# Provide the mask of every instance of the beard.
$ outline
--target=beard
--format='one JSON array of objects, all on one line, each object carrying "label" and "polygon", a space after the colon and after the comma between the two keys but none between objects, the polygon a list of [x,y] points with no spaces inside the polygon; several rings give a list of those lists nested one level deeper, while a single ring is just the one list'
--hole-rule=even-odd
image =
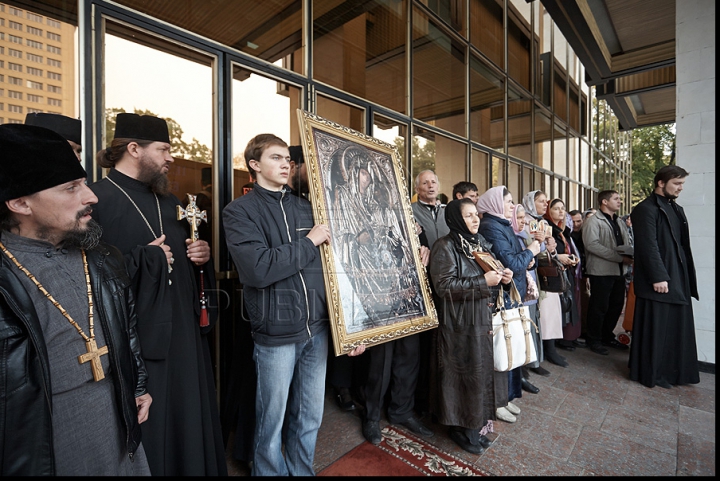
[{"label": "beard", "polygon": [[671,194],[667,191],[665,186],[662,187],[662,192],[664,197],[670,200],[674,200],[678,198],[678,196],[677,195],[673,195]]},{"label": "beard", "polygon": [[138,180],[149,186],[150,190],[159,195],[164,196],[169,193],[169,181],[167,176],[168,175],[162,172],[162,167],[156,167],[156,166],[147,155],[143,155],[140,160],[138,175]]},{"label": "beard", "polygon": [[[92,218],[88,223],[85,229],[80,228],[79,224],[73,229],[67,233],[63,240],[63,247],[74,247],[86,250],[90,250],[96,247],[100,242],[102,235],[102,227]],[[83,216],[84,214],[78,216],[78,218]]]}]

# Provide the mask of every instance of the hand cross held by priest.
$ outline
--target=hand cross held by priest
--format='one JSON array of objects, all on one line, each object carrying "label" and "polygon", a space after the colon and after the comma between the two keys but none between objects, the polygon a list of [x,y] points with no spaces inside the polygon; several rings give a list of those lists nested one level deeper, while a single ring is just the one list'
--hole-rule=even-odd
[{"label": "hand cross held by priest", "polygon": [[[194,240],[188,222],[177,218],[177,209],[182,203],[169,189],[169,174],[174,162],[168,126],[165,120],[155,116],[121,113],[116,117],[114,138],[109,147],[97,154],[98,165],[110,169],[106,177],[90,186],[99,199],[92,215],[103,227],[103,240],[117,246],[124,256],[137,300],[138,332],[149,375],[148,388],[154,399],[154,416],[141,429],[152,476],[188,475],[209,476],[227,474],[209,346],[209,334],[217,319],[214,299],[210,299],[205,310],[200,292],[203,286],[214,293],[214,272],[209,244],[204,240]],[[207,326],[201,325],[201,314],[210,313]]]},{"label": "hand cross held by priest", "polygon": [[57,132],[37,125],[9,124],[0,126],[0,310],[0,387],[0,412],[3,416],[0,425],[0,476],[109,476],[150,475],[150,471],[142,441],[140,423],[147,421],[152,398],[148,390],[148,375],[138,339],[134,297],[122,255],[118,249],[101,241],[102,228],[90,217],[98,199],[85,183],[86,174],[69,143]]}]

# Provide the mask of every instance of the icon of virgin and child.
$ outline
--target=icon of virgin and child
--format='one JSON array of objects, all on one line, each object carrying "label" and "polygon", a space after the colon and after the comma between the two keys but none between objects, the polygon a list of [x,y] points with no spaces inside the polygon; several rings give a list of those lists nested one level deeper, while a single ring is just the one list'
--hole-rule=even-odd
[{"label": "icon of virgin and child", "polygon": [[345,144],[334,150],[330,159],[330,188],[328,205],[336,267],[345,317],[345,327],[348,334],[376,327],[386,326],[407,319],[426,315],[425,305],[420,287],[420,282],[409,239],[407,224],[403,217],[402,205],[390,155],[376,152],[357,144]]}]

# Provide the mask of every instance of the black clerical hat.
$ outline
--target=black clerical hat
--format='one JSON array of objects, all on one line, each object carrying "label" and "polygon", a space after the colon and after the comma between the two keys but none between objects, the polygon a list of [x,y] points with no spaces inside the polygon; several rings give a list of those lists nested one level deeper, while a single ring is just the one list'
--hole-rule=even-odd
[{"label": "black clerical hat", "polygon": [[166,121],[161,118],[145,115],[140,115],[132,113],[121,113],[116,115],[116,122],[114,138],[122,138],[170,143],[168,128]]},{"label": "black clerical hat", "polygon": [[36,193],[49,188],[87,176],[85,171],[67,140],[54,131],[43,127],[21,124],[2,124],[0,128],[0,185],[0,202]]},{"label": "black clerical hat", "polygon": [[305,162],[302,146],[298,145],[288,147],[290,155],[291,160],[296,162],[296,166]]},{"label": "black clerical hat", "polygon": [[33,125],[47,128],[56,132],[62,136],[67,140],[71,141],[79,145],[82,143],[81,124],[81,120],[58,114],[48,113],[27,113],[24,124],[29,125]]}]

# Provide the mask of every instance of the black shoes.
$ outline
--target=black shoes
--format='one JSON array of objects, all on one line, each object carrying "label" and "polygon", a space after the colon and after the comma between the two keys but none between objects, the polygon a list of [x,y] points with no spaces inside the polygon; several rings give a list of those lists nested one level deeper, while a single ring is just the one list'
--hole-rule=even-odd
[{"label": "black shoes", "polygon": [[454,429],[449,429],[449,437],[464,450],[470,453],[475,454],[482,454],[484,451],[482,444],[472,445],[467,438],[463,433],[458,430]]},{"label": "black shoes", "polygon": [[529,368],[530,371],[541,376],[549,376],[551,373],[547,370],[542,367],[543,366],[539,366],[535,368]]},{"label": "black shoes", "polygon": [[610,341],[604,341],[603,340],[602,345],[614,348],[615,349],[624,351],[629,349],[629,347],[615,339],[614,339]]},{"label": "black shoes", "polygon": [[595,344],[590,344],[590,349],[591,351],[601,355],[608,355],[609,351],[604,347],[600,344],[599,343]]},{"label": "black shoes", "polygon": [[572,343],[572,341],[558,340],[560,341],[556,341],[556,347],[567,351],[571,352],[575,350],[575,346]]},{"label": "black shoes", "polygon": [[382,440],[382,435],[380,430],[378,421],[365,420],[363,423],[363,435],[367,441],[375,445],[379,445]]},{"label": "black shoes", "polygon": [[589,347],[587,343],[583,341],[575,340],[573,342],[572,340],[572,345],[577,348],[585,348]]},{"label": "black shoes", "polygon": [[539,392],[539,388],[530,383],[527,379],[523,377],[521,380],[522,389],[530,393],[536,394]]},{"label": "black shoes", "polygon": [[414,417],[410,417],[404,422],[397,423],[406,428],[412,432],[417,435],[424,436],[433,436],[434,432],[425,426],[418,420]]},{"label": "black shoes", "polygon": [[484,435],[480,435],[479,441],[481,446],[485,449],[487,450],[492,444],[492,441]]},{"label": "black shoes", "polygon": [[355,409],[355,404],[350,393],[350,389],[342,387],[344,388],[336,388],[336,395],[335,397],[336,403],[342,410],[347,411],[351,411]]},{"label": "black shoes", "polygon": [[565,359],[561,356],[556,353],[546,353],[546,359],[550,362],[559,366],[564,367],[568,367],[569,365]]}]

